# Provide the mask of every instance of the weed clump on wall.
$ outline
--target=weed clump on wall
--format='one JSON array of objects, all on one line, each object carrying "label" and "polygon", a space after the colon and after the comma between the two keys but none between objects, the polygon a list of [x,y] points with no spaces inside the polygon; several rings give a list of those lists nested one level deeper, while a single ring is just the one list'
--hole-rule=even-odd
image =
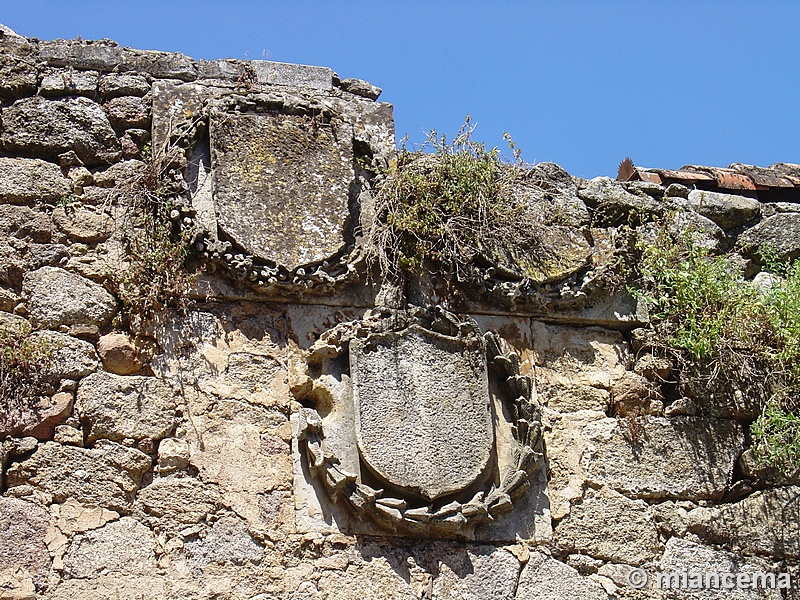
[{"label": "weed clump on wall", "polygon": [[742,265],[730,256],[713,254],[706,248],[692,241],[690,232],[678,240],[662,228],[655,243],[641,245],[640,277],[632,290],[648,307],[654,333],[656,351],[673,359],[683,381],[706,390],[710,398],[716,392],[727,393],[735,389],[754,398],[762,412],[750,428],[755,455],[762,464],[791,475],[800,465],[800,343],[800,262],[782,263],[765,251],[766,272],[771,275],[757,282],[745,280]]},{"label": "weed clump on wall", "polygon": [[525,178],[525,166],[511,138],[505,134],[514,158],[506,159],[497,148],[487,149],[485,145],[472,139],[474,127],[469,116],[452,141],[432,130],[421,148],[410,150],[403,144],[395,162],[378,177],[375,218],[365,237],[368,261],[379,266],[382,275],[397,276],[401,273],[419,273],[432,266],[460,277],[476,263],[491,255],[513,252],[514,248],[540,248],[539,223],[531,216],[524,197],[515,193],[515,184]]},{"label": "weed clump on wall", "polygon": [[189,295],[196,277],[196,271],[191,264],[191,244],[194,232],[180,225],[181,212],[169,185],[169,172],[176,153],[165,153],[149,156],[145,168],[134,177],[118,186],[116,201],[126,213],[122,226],[122,236],[125,247],[125,264],[120,269],[110,269],[108,273],[109,286],[121,302],[121,310],[114,323],[116,327],[126,328],[136,333],[146,321],[165,308],[184,310],[189,306]]}]

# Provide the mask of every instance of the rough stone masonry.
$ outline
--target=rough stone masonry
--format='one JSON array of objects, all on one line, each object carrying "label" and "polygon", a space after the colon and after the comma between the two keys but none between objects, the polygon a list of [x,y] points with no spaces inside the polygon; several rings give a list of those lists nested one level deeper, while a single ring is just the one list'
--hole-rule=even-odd
[{"label": "rough stone masonry", "polygon": [[[745,393],[710,398],[700,389],[668,401],[659,389],[666,367],[645,352],[647,318],[627,291],[600,285],[624,224],[646,233],[655,216],[710,247],[738,248],[744,262],[769,243],[787,257],[800,257],[800,202],[728,188],[698,192],[678,183],[575,178],[550,162],[532,167],[531,178],[547,184],[545,196],[519,185],[531,211],[560,216],[542,227],[544,244],[560,259],[526,275],[524,255],[500,257],[460,288],[435,277],[409,280],[401,290],[377,280],[365,267],[361,235],[373,218],[373,177],[395,154],[392,105],[377,101],[381,90],[359,79],[342,79],[328,68],[257,61],[195,61],[181,54],[125,49],[110,41],[26,39],[0,26],[0,328],[51,348],[52,356],[34,400],[20,407],[0,398],[0,599],[66,599],[436,599],[695,598],[694,592],[630,587],[627,576],[636,567],[648,571],[789,572],[796,582],[793,590],[742,590],[736,598],[800,598],[800,475],[782,476],[753,464],[746,428],[758,413]],[[130,264],[125,238],[139,221],[132,195],[166,154],[162,185],[174,200],[173,224],[192,233],[192,249],[206,266],[194,280],[193,302],[184,312],[167,308],[132,332],[119,326],[123,300],[108,287],[109,276]],[[630,443],[624,414],[635,409],[646,418],[635,444]],[[772,171],[800,183],[800,165],[775,165]]]}]

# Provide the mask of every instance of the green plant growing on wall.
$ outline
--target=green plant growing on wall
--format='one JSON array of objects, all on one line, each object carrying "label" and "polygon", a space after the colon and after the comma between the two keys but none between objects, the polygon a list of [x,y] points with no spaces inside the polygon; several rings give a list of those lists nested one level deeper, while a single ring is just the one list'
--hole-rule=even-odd
[{"label": "green plant growing on wall", "polygon": [[497,148],[487,149],[484,144],[471,139],[475,127],[468,118],[451,142],[434,130],[429,132],[426,142],[417,150],[409,150],[403,145],[394,164],[380,175],[373,223],[366,235],[367,258],[370,262],[377,263],[384,275],[396,276],[402,272],[419,272],[430,260],[455,275],[491,247],[536,247],[540,245],[537,223],[530,222],[523,198],[514,194],[514,183],[524,176],[520,154],[510,137],[505,135],[514,156],[513,161],[505,160]]},{"label": "green plant growing on wall", "polygon": [[170,307],[184,312],[190,304],[189,295],[196,277],[196,270],[190,265],[192,232],[180,226],[180,212],[165,184],[166,174],[174,163],[179,148],[172,151],[151,156],[143,172],[118,186],[116,202],[124,207],[125,215],[122,226],[126,265],[119,269],[109,269],[108,275],[111,288],[121,302],[122,308],[114,324],[118,327],[126,327],[137,333],[144,322],[163,309]]},{"label": "green plant growing on wall", "polygon": [[58,348],[45,339],[32,339],[27,331],[17,327],[0,327],[0,397],[6,417],[25,408],[41,391],[41,385],[53,357],[53,352]]},{"label": "green plant growing on wall", "polygon": [[707,249],[692,242],[691,232],[681,239],[675,239],[661,227],[656,243],[640,245],[639,280],[631,291],[645,302],[649,309],[656,345],[676,359],[683,377],[691,377],[692,367],[704,366],[710,374],[706,386],[721,389],[732,380],[761,390],[767,399],[763,404],[763,413],[751,426],[755,455],[762,463],[787,473],[796,470],[800,461],[800,406],[797,393],[800,388],[800,262],[783,264],[773,258],[767,261],[767,269],[775,274],[775,282],[767,288],[745,280],[741,268],[724,255],[714,255]]}]

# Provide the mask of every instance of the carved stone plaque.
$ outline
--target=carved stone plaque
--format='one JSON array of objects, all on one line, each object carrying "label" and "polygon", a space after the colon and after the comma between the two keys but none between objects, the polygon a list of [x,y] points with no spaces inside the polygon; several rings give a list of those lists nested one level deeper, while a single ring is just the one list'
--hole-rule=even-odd
[{"label": "carved stone plaque", "polygon": [[349,190],[354,178],[351,136],[342,135],[332,123],[310,117],[265,113],[217,113],[212,114],[210,132],[213,172],[213,197],[217,220],[222,233],[255,257],[271,261],[291,269],[323,261],[335,255],[346,243],[345,234],[349,219]]},{"label": "carved stone plaque", "polygon": [[[321,514],[325,522],[354,533],[390,532],[399,535],[513,541],[518,537],[543,540],[550,530],[547,520],[540,415],[530,377],[520,374],[520,354],[505,348],[503,340],[492,331],[482,332],[476,321],[436,307],[370,313],[357,321],[343,322],[326,332],[312,347],[308,358],[309,371],[318,377],[293,391],[298,402],[292,416],[299,515]],[[297,525],[304,528],[310,523],[302,516]]]},{"label": "carved stone plaque", "polygon": [[379,479],[431,500],[465,489],[477,479],[487,466],[493,442],[493,435],[486,369],[485,350],[480,343],[443,335],[414,326],[400,333],[373,334],[365,340],[351,340],[350,357],[358,448],[363,461]]}]

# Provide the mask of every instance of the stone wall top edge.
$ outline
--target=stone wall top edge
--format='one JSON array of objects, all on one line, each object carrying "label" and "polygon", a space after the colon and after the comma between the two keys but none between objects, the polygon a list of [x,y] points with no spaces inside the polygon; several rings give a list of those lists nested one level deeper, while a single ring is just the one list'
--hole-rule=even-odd
[{"label": "stone wall top edge", "polygon": [[155,78],[189,81],[216,79],[250,83],[284,85],[321,90],[338,88],[357,96],[375,100],[381,92],[380,88],[360,79],[341,79],[330,67],[265,60],[246,60],[227,58],[208,60],[202,59],[196,60],[182,53],[140,49],[122,46],[110,39],[95,40],[67,39],[40,40],[34,37],[21,36],[0,23],[0,54],[6,53],[2,38],[21,38],[31,44],[31,55],[49,67],[99,71],[104,73],[119,72],[136,72],[145,73]]}]

